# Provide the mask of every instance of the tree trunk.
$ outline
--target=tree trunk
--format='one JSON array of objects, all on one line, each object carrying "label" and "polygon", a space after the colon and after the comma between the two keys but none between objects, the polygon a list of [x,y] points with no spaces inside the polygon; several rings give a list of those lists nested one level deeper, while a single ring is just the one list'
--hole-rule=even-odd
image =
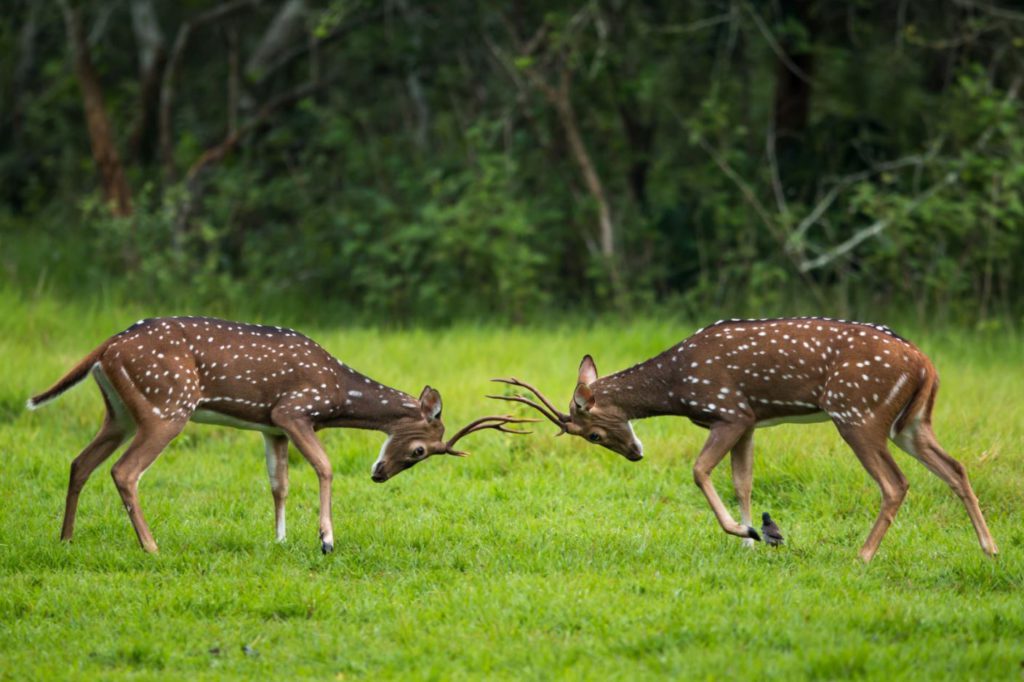
[{"label": "tree trunk", "polygon": [[638,109],[638,103],[627,97],[617,108],[629,146],[629,162],[627,175],[630,189],[634,199],[645,214],[649,208],[647,184],[655,130],[654,124],[642,118],[635,113]]},{"label": "tree trunk", "polygon": [[413,130],[413,138],[415,146],[420,150],[426,150],[428,143],[431,115],[430,107],[416,69],[412,68],[406,77],[406,84],[410,99],[412,103],[415,117],[415,122]]},{"label": "tree trunk", "polygon": [[[783,41],[781,47],[793,64],[786,64],[780,58],[776,65],[776,87],[774,101],[774,112],[776,133],[783,139],[791,139],[799,137],[806,128],[808,123],[812,91],[812,87],[808,77],[814,72],[814,58],[807,46],[794,44],[790,41]],[[808,33],[813,36],[815,27],[810,15],[812,2],[808,0],[783,0],[781,4],[783,21],[791,18],[805,27]]]},{"label": "tree trunk", "polygon": [[609,261],[615,260],[615,233],[610,206],[601,180],[594,166],[589,153],[580,135],[576,115],[570,100],[567,95],[557,101],[556,108],[572,154],[581,171],[586,187],[597,205],[599,230],[599,242],[602,255]]},{"label": "tree trunk", "polygon": [[174,181],[176,174],[172,126],[172,119],[175,94],[174,85],[186,47],[193,31],[206,25],[224,20],[243,10],[256,5],[261,0],[231,0],[208,10],[192,19],[185,22],[180,26],[161,80],[160,93],[160,106],[158,118],[160,153],[166,182]]},{"label": "tree trunk", "polygon": [[130,135],[129,142],[130,155],[136,158],[148,161],[153,158],[156,147],[156,136],[161,78],[167,57],[164,37],[156,15],[153,0],[133,0],[131,6],[132,26],[137,45],[139,63],[140,89],[137,119]]},{"label": "tree trunk", "polygon": [[229,139],[237,134],[238,126],[238,116],[240,96],[240,73],[239,38],[237,29],[232,26],[228,26],[224,33],[228,51],[228,74],[226,87],[227,93],[227,131]]},{"label": "tree trunk", "polygon": [[557,87],[553,86],[534,70],[528,68],[526,72],[534,86],[542,92],[557,113],[572,155],[579,168],[588,191],[597,206],[598,213],[599,249],[608,271],[614,298],[618,304],[622,304],[622,295],[624,291],[616,257],[615,228],[610,205],[603,184],[580,134],[577,116],[571,101],[571,72],[568,64],[562,63],[559,72],[559,81]]},{"label": "tree trunk", "polygon": [[271,64],[292,45],[304,33],[308,11],[305,0],[287,0],[280,7],[245,66],[246,76],[254,82],[262,81]]},{"label": "tree trunk", "polygon": [[38,32],[38,17],[40,2],[26,2],[24,21],[21,28],[18,41],[18,56],[13,79],[13,90],[14,102],[12,120],[14,139],[18,139],[22,121],[23,93],[29,87],[36,65],[36,47]]},{"label": "tree trunk", "polygon": [[132,214],[131,194],[125,178],[122,165],[111,130],[97,73],[92,63],[89,48],[84,35],[80,12],[66,0],[60,0],[68,38],[72,51],[75,72],[82,95],[93,157],[102,179],[104,195],[115,216],[128,216]]},{"label": "tree trunk", "polygon": [[813,0],[781,0],[781,22],[797,22],[805,28],[808,38],[800,42],[783,38],[780,47],[787,59],[777,58],[775,67],[776,75],[773,107],[774,131],[775,172],[777,196],[782,198],[807,199],[817,182],[817,174],[808,172],[809,166],[807,157],[806,134],[809,122],[813,91],[811,79],[815,68],[814,57],[809,45],[817,30],[817,23],[811,15]]}]

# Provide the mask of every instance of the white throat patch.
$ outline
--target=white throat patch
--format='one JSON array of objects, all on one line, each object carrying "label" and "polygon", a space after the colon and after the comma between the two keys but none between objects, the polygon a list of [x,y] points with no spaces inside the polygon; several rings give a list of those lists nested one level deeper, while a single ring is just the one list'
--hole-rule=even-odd
[{"label": "white throat patch", "polygon": [[371,469],[371,473],[376,470],[376,467],[383,461],[386,450],[391,440],[391,436],[389,435],[383,444],[380,450],[379,455],[377,459],[373,465]]},{"label": "white throat patch", "polygon": [[643,446],[641,442],[636,435],[631,422],[627,422],[629,429],[631,434],[640,454],[643,455]]}]

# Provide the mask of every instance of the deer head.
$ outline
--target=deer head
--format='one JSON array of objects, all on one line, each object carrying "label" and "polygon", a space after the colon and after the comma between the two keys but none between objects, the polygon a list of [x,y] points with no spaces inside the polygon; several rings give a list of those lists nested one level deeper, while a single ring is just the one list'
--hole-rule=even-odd
[{"label": "deer head", "polygon": [[602,400],[592,386],[599,378],[596,366],[590,355],[585,355],[580,364],[577,384],[567,414],[560,411],[535,388],[514,378],[493,380],[527,389],[540,400],[541,404],[522,396],[487,396],[492,398],[525,404],[537,410],[560,428],[561,432],[579,436],[590,442],[614,451],[631,461],[640,461],[643,456],[643,448],[623,410],[610,400]]},{"label": "deer head", "polygon": [[448,441],[443,440],[445,428],[441,420],[442,404],[440,392],[426,385],[419,398],[421,417],[398,420],[392,428],[372,469],[371,479],[380,484],[401,472],[412,467],[431,456],[441,454],[465,457],[468,453],[456,450],[454,446],[457,441],[470,433],[489,428],[508,433],[526,434],[531,432],[506,428],[505,424],[533,422],[537,420],[497,416],[484,417],[476,420],[461,429]]}]

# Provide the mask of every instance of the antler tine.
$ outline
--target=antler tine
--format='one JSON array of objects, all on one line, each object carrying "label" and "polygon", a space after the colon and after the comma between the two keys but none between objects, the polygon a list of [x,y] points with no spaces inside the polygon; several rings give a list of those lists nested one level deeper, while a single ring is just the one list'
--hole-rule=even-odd
[{"label": "antler tine", "polygon": [[505,400],[511,402],[516,402],[527,405],[535,409],[560,429],[558,436],[567,431],[565,423],[554,414],[550,413],[538,403],[523,396],[515,395],[508,396],[490,395],[485,396],[491,399]]},{"label": "antler tine", "polygon": [[538,389],[533,386],[514,377],[508,378],[496,378],[491,380],[493,381],[521,387],[533,393],[549,410],[563,421],[570,421],[571,417],[554,406],[551,401],[544,396]]},{"label": "antler tine", "polygon": [[533,432],[506,428],[507,424],[533,423],[541,420],[528,418],[520,418],[508,416],[499,416],[495,415],[478,418],[457,431],[455,435],[446,442],[446,446],[449,453],[459,455],[467,454],[452,449],[456,442],[468,434],[488,428],[507,433],[525,435]]}]

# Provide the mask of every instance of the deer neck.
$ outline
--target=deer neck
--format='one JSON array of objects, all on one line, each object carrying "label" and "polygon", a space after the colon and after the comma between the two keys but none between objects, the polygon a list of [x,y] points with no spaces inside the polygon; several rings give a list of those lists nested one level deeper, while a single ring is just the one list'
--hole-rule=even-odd
[{"label": "deer neck", "polygon": [[349,369],[346,376],[338,384],[333,396],[334,408],[330,416],[320,422],[322,427],[335,427],[352,428],[381,431],[390,434],[398,422],[408,419],[422,419],[419,402],[410,395],[387,386]]},{"label": "deer neck", "polygon": [[671,382],[671,373],[666,369],[660,356],[613,374],[600,378],[591,385],[598,403],[610,404],[619,409],[627,420],[638,419],[671,414],[678,414],[678,401],[674,399],[674,392]]}]

